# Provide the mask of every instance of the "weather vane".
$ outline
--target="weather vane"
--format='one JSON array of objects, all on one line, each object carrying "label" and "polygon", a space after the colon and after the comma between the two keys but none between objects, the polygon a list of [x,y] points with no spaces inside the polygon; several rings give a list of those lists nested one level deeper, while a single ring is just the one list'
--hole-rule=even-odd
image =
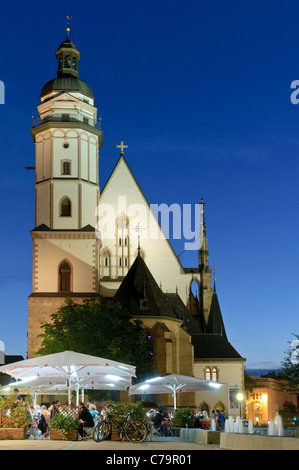
[{"label": "weather vane", "polygon": [[70,23],[70,19],[71,20],[74,18],[67,15],[66,17],[67,19],[67,26],[66,30],[67,32],[67,36],[69,39],[70,25],[69,27]]},{"label": "weather vane", "polygon": [[217,270],[217,266],[214,266],[213,269],[213,279],[215,282],[216,278],[216,272],[215,271]]}]

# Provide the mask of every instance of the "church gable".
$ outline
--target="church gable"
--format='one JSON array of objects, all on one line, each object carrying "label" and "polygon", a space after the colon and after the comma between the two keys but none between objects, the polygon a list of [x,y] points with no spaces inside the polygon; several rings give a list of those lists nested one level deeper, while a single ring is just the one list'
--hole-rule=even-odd
[{"label": "church gable", "polygon": [[[177,288],[181,297],[186,301],[190,277],[190,273],[186,274],[172,247],[126,161],[123,155],[121,155],[100,196],[98,211],[99,221],[98,228],[101,233],[101,242],[106,251],[110,253],[109,261],[110,265],[109,269],[110,277],[109,281],[102,275],[109,270],[102,270],[101,276],[102,280],[102,293],[109,296],[114,294],[118,285],[112,286],[112,281],[121,281],[130,269],[137,255],[138,241],[140,239],[141,254],[156,281],[164,292],[175,292]],[[127,224],[124,228],[118,221],[123,217]],[[106,263],[102,252],[101,264]],[[113,290],[109,295],[109,288]]]}]

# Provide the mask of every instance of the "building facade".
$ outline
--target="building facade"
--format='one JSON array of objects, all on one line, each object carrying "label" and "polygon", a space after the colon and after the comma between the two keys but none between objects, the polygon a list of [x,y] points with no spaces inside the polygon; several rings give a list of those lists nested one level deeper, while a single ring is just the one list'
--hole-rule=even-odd
[{"label": "building facade", "polygon": [[276,415],[280,413],[283,408],[285,403],[290,403],[297,408],[297,395],[288,393],[288,392],[280,390],[277,385],[277,379],[270,376],[263,376],[259,377],[253,377],[256,382],[256,386],[252,392],[249,395],[246,401],[246,418],[252,420],[254,424],[265,424],[272,420],[274,420]]},{"label": "building facade", "polygon": [[[124,155],[125,145],[121,141],[119,158],[101,193],[99,185],[99,151],[103,144],[103,134],[99,127],[93,92],[89,86],[79,78],[78,65],[80,54],[68,34],[57,50],[57,77],[47,82],[41,90],[38,121],[34,123],[31,133],[35,144],[35,226],[31,231],[33,247],[33,274],[32,291],[28,301],[28,357],[34,357],[41,344],[41,322],[49,322],[51,314],[56,312],[68,297],[79,303],[87,298],[103,296],[122,303],[136,318],[140,318],[153,339],[154,349],[154,372],[161,374],[176,373],[195,376],[225,383],[223,387],[215,392],[212,398],[202,392],[181,394],[178,399],[178,407],[187,404],[211,411],[216,407],[235,412],[231,396],[244,386],[244,360],[228,341],[215,287],[212,287],[203,200],[198,203],[201,215],[197,266],[190,268],[183,267],[129,166]],[[195,295],[191,287],[195,282],[197,287]]]}]

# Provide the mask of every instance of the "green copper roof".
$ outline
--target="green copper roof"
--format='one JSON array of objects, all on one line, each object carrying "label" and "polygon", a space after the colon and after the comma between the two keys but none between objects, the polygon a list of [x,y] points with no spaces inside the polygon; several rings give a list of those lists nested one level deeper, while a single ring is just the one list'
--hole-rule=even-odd
[{"label": "green copper roof", "polygon": [[89,85],[85,82],[74,76],[70,74],[64,74],[56,78],[51,80],[44,85],[41,92],[41,96],[52,91],[77,91],[88,96],[89,97],[94,98],[94,95]]}]

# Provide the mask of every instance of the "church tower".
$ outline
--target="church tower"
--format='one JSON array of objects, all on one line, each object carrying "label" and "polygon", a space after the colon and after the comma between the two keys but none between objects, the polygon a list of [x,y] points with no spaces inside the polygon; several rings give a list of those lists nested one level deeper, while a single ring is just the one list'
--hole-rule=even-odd
[{"label": "church tower", "polygon": [[102,134],[97,121],[97,110],[93,93],[88,84],[79,79],[78,64],[81,55],[69,37],[68,29],[67,38],[60,45],[56,53],[58,65],[57,77],[46,83],[42,89],[38,109],[39,119],[33,122],[31,133],[35,144],[35,227],[31,232],[33,247],[33,278],[32,293],[29,297],[28,316],[28,357],[33,357],[40,346],[40,324],[44,321],[49,321],[50,317],[64,302],[66,298],[75,297],[77,302],[98,295],[98,261],[99,241],[96,236],[96,210],[99,200],[99,173],[98,158],[99,150],[102,146]]},{"label": "church tower", "polygon": [[[192,271],[192,283],[190,284],[189,295],[187,303],[187,307],[203,334],[205,333],[209,316],[212,299],[211,274],[211,270],[209,263],[208,241],[206,231],[205,215],[204,210],[205,203],[202,197],[200,204],[200,212],[201,216],[200,221],[200,230],[198,256],[198,269]],[[196,283],[196,294],[192,290],[192,284]]]}]

